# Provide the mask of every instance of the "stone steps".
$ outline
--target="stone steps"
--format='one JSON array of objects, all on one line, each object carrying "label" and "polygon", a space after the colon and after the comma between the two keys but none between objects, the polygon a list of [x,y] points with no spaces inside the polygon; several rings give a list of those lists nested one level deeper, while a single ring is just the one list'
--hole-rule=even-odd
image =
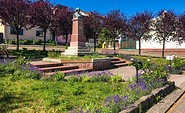
[{"label": "stone steps", "polygon": [[53,67],[56,66],[63,66],[63,64],[62,63],[52,62],[46,62],[38,61],[34,61],[29,63],[31,64],[31,65],[36,67],[39,68]]},{"label": "stone steps", "polygon": [[64,66],[62,63],[50,62],[34,61],[29,63],[31,64],[31,65],[38,68],[39,70],[43,72],[43,76],[47,77],[48,78],[53,75],[58,71],[59,71],[65,74],[65,75],[74,73],[78,73],[87,71],[91,71],[94,69],[90,68],[79,68],[78,66],[74,65],[68,66]]},{"label": "stone steps", "polygon": [[112,64],[117,64],[122,63],[126,63],[126,61],[122,60],[118,60],[120,61],[111,61]]},{"label": "stone steps", "polygon": [[116,58],[111,58],[111,68],[116,68],[124,66],[128,66],[129,63],[122,59]]},{"label": "stone steps", "polygon": [[45,72],[50,72],[60,71],[69,70],[76,69],[80,68],[77,66],[54,66],[56,67],[51,67],[39,68],[39,70]]}]

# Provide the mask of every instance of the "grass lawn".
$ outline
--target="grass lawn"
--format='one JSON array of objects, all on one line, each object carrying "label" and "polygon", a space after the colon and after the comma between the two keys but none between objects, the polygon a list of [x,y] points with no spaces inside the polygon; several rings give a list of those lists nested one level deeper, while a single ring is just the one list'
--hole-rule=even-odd
[{"label": "grass lawn", "polygon": [[68,112],[73,109],[77,109],[81,107],[85,109],[89,109],[83,107],[91,106],[93,105],[97,107],[102,105],[102,102],[107,98],[105,97],[116,95],[114,94],[119,94],[123,95],[124,93],[124,88],[126,84],[121,83],[99,82],[90,83],[84,82],[78,82],[72,83],[60,81],[48,81],[42,80],[24,79],[16,80],[14,81],[11,76],[7,77],[1,77],[0,80],[1,89],[0,96],[0,112],[58,112],[64,112],[62,113]]},{"label": "grass lawn", "polygon": [[39,50],[23,50],[25,49],[17,51],[15,50],[8,50],[10,55],[20,56],[28,58],[42,58],[47,57],[47,52],[48,54],[47,50],[46,52]]}]

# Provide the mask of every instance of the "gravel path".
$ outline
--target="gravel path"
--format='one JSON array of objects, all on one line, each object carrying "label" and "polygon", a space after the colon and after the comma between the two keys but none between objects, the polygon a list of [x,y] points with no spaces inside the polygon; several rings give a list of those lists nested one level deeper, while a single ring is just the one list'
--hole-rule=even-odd
[{"label": "gravel path", "polygon": [[136,74],[136,71],[134,66],[123,66],[125,67],[121,67],[113,69],[107,70],[114,74],[116,74],[120,75],[123,79],[128,80],[128,79],[132,79],[132,76],[133,78]]}]

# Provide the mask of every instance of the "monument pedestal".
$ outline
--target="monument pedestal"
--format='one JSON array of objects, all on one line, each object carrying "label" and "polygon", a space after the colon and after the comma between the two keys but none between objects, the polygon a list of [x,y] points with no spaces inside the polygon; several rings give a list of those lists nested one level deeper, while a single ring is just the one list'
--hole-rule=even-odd
[{"label": "monument pedestal", "polygon": [[64,53],[61,54],[66,55],[80,55],[91,54],[92,52],[90,50],[86,49],[86,44],[85,46],[86,40],[86,38],[83,32],[83,18],[74,18],[73,20],[72,33],[71,38],[70,47],[67,48],[69,49],[66,49]]}]

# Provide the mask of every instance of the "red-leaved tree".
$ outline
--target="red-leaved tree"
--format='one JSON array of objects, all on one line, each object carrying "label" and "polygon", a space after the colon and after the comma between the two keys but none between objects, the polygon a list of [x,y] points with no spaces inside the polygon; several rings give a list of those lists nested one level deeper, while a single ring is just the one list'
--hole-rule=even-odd
[{"label": "red-leaved tree", "polygon": [[175,41],[179,41],[177,42],[181,43],[185,41],[185,13],[181,14],[178,18],[178,22],[177,33],[177,37],[173,40]]},{"label": "red-leaved tree", "polygon": [[162,11],[164,10],[160,11],[159,10],[158,17],[154,19],[152,23],[153,25],[153,29],[154,35],[153,33],[154,40],[155,40],[160,43],[162,43],[163,46],[162,51],[162,56],[164,59],[164,54],[165,46],[166,42],[173,40],[177,35],[177,33],[178,21],[174,12],[172,11]]},{"label": "red-leaved tree", "polygon": [[96,50],[96,37],[97,39],[99,34],[100,34],[103,24],[102,18],[103,19],[105,18],[99,14],[100,13],[93,11],[95,12],[90,12],[88,17],[85,17],[84,22],[84,33],[88,40],[90,37],[91,39],[94,38],[94,53]]},{"label": "red-leaved tree", "polygon": [[51,29],[49,30],[53,31],[55,31],[53,32],[57,35],[55,36],[65,35],[66,37],[66,43],[67,45],[68,35],[70,33],[72,33],[72,24],[73,12],[72,10],[67,8],[68,7],[64,7],[57,5],[59,6],[55,7],[52,19],[53,20],[51,25]]},{"label": "red-leaved tree", "polygon": [[2,20],[2,24],[9,26],[14,29],[15,29],[17,37],[17,52],[19,49],[19,33],[22,28],[26,27],[27,23],[28,11],[30,5],[28,0],[0,0],[0,19]]},{"label": "red-leaved tree", "polygon": [[146,12],[138,13],[130,19],[129,23],[130,27],[130,31],[129,36],[134,39],[138,41],[139,41],[139,56],[141,53],[141,39],[147,40],[151,37],[150,34],[150,21],[152,18],[152,13],[145,11]]},{"label": "red-leaved tree", "polygon": [[127,32],[127,25],[126,23],[127,21],[122,11],[121,13],[120,10],[112,10],[114,11],[110,11],[107,15],[106,19],[104,19],[104,23],[105,27],[110,33],[111,36],[109,37],[112,37],[114,45],[114,51],[115,49],[115,41],[116,37],[117,37],[121,34],[123,34],[126,30]]},{"label": "red-leaved tree", "polygon": [[85,17],[84,22],[84,33],[86,37],[92,38],[93,37],[95,33],[99,33],[101,31],[102,25],[102,18],[103,18],[99,13],[94,11],[95,12],[90,12],[88,17]]},{"label": "red-leaved tree", "polygon": [[44,36],[44,40],[43,51],[47,50],[45,49],[46,37],[47,30],[50,28],[52,20],[53,13],[53,9],[51,4],[46,0],[47,1],[42,0],[38,0],[38,1],[32,3],[29,11],[30,20],[29,18],[30,24],[30,28],[37,27],[38,27],[43,30]]}]

